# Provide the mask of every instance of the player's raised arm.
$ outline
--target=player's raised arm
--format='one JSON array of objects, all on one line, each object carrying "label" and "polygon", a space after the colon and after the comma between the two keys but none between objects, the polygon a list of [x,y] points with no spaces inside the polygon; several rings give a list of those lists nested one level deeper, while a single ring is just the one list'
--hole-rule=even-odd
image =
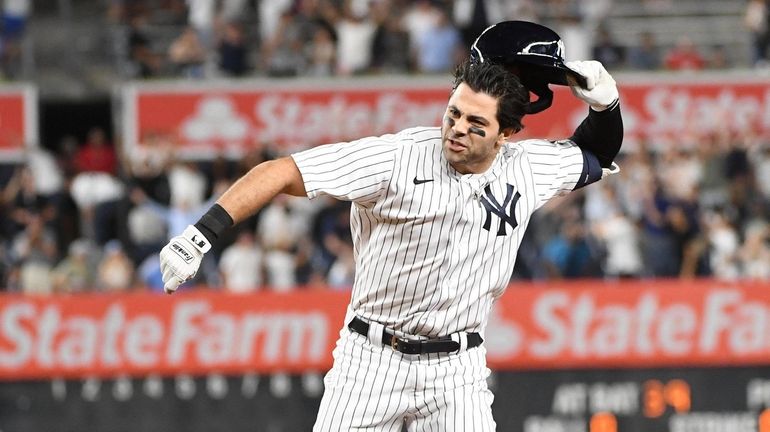
[{"label": "player's raised arm", "polygon": [[578,127],[570,139],[583,149],[591,153],[596,159],[602,169],[610,168],[614,159],[618,153],[623,139],[623,124],[620,107],[618,90],[615,81],[599,61],[576,61],[567,63],[566,65],[586,78],[586,86],[582,87],[576,84],[570,86],[573,94],[590,106],[588,115]]},{"label": "player's raised arm", "polygon": [[471,47],[470,57],[474,63],[490,62],[502,65],[519,77],[523,85],[537,97],[526,109],[526,114],[532,115],[548,109],[554,97],[549,85],[568,85],[576,96],[590,105],[589,113],[570,139],[583,151],[584,169],[577,187],[582,187],[599,179],[607,172],[614,172],[613,160],[619,151],[623,137],[623,125],[619,104],[619,95],[615,81],[598,61],[584,61],[564,62],[565,47],[559,35],[551,29],[539,24],[523,21],[505,21],[489,27],[477,39]]},{"label": "player's raised arm", "polygon": [[165,291],[172,294],[179,285],[195,276],[200,265],[203,255],[211,249],[211,244],[225,230],[254,214],[278,194],[283,193],[302,197],[306,194],[301,175],[292,157],[285,157],[276,160],[264,162],[255,167],[233,184],[201,218],[198,222],[187,227],[184,232],[171,239],[167,245],[160,251],[160,266],[163,277]]}]

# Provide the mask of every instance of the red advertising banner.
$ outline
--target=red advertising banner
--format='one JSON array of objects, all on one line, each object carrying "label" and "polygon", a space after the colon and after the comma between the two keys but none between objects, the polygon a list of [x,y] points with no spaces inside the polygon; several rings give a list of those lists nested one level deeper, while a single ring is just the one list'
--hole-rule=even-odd
[{"label": "red advertising banner", "polygon": [[496,304],[486,335],[489,362],[492,367],[533,369],[550,368],[595,368],[770,365],[770,284],[766,282],[723,282],[707,280],[679,281],[640,281],[622,282],[547,282],[540,287],[512,285]]},{"label": "red advertising banner", "polygon": [[16,159],[20,158],[26,145],[37,145],[38,132],[37,127],[37,105],[36,90],[30,86],[9,86],[0,88],[0,159]]},{"label": "red advertising banner", "polygon": [[[209,157],[223,153],[239,154],[256,146],[267,143],[288,152],[315,145],[395,132],[411,126],[440,125],[452,79],[403,77],[402,79],[370,79],[315,81],[265,81],[230,84],[183,85],[177,84],[138,84],[127,87],[124,92],[125,140],[129,148],[150,135],[168,136],[178,145],[183,155],[194,157]],[[696,135],[731,128],[742,131],[751,126],[761,133],[770,133],[770,80],[749,76],[736,78],[731,75],[650,75],[625,77],[620,73],[618,78],[623,106],[626,134],[629,140],[654,134],[682,141],[688,132]],[[525,128],[516,138],[541,137],[556,139],[568,137],[587,113],[587,105],[572,96],[566,87],[554,86],[555,100],[550,110],[524,118]]]},{"label": "red advertising banner", "polygon": [[[263,293],[240,295],[198,291],[166,296],[148,293],[126,294],[98,294],[45,297],[0,295],[0,380],[66,377],[172,374],[295,372],[330,368],[331,352],[342,325],[349,293],[318,290],[305,290],[287,294]],[[547,369],[770,365],[770,300],[768,283],[699,281],[639,281],[618,283],[584,282],[511,285],[496,305],[484,336],[490,367],[497,369]]]}]

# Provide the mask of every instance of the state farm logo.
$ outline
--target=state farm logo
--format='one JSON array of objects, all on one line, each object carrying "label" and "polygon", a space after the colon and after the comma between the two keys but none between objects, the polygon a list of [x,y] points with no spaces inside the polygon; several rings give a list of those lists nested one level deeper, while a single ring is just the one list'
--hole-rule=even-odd
[{"label": "state farm logo", "polygon": [[749,291],[737,289],[714,289],[693,293],[691,298],[668,299],[658,291],[643,292],[623,299],[610,300],[590,291],[572,295],[567,291],[555,291],[542,294],[532,303],[527,335],[526,354],[537,360],[616,359],[640,360],[665,357],[670,359],[715,360],[723,362],[730,358],[764,357],[770,354],[770,339],[766,330],[770,317],[770,304],[748,296]]},{"label": "state farm logo", "polygon": [[20,371],[76,370],[109,371],[173,369],[184,367],[195,368],[280,365],[284,369],[306,364],[318,364],[325,359],[331,335],[329,318],[319,311],[294,312],[281,310],[260,312],[225,310],[206,300],[178,301],[167,311],[131,312],[118,300],[100,311],[74,311],[56,304],[38,305],[31,301],[23,300],[0,304],[0,379],[17,376]]},{"label": "state farm logo", "polygon": [[256,132],[262,140],[289,143],[307,143],[307,136],[323,142],[333,142],[358,137],[391,133],[413,126],[438,124],[441,114],[445,110],[446,100],[442,90],[440,98],[416,98],[407,91],[386,91],[361,98],[344,92],[321,98],[299,93],[295,94],[275,94],[269,93],[257,100],[254,106],[254,117],[260,126]]},{"label": "state farm logo", "polygon": [[198,104],[192,117],[185,120],[181,125],[182,136],[191,141],[210,141],[214,140],[225,141],[241,141],[247,138],[250,127],[249,121],[239,114],[231,99],[221,96],[203,97]]}]

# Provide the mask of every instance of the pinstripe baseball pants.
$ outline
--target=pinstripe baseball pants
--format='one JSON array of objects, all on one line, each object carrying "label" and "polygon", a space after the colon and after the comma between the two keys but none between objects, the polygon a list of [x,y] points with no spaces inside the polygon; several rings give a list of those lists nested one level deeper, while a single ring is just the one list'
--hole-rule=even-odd
[{"label": "pinstripe baseball pants", "polygon": [[491,411],[493,396],[486,383],[490,370],[486,367],[485,356],[486,352],[483,346],[449,354],[406,355],[344,328],[333,352],[334,365],[324,378],[325,390],[313,432],[360,431],[401,432],[404,425],[409,432],[426,431],[456,432],[465,431],[492,432],[496,430]]}]

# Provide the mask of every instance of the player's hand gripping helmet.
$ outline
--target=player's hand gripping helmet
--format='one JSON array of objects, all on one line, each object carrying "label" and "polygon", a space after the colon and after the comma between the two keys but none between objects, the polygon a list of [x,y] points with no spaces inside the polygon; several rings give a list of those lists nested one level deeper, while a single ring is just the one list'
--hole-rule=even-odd
[{"label": "player's hand gripping helmet", "polygon": [[472,63],[489,62],[505,66],[517,75],[525,87],[538,96],[537,100],[530,102],[526,110],[526,114],[538,113],[550,107],[553,99],[553,92],[549,89],[549,84],[586,86],[586,78],[564,65],[564,45],[558,34],[547,27],[535,23],[523,21],[504,21],[488,27],[473,43],[470,54]]}]

